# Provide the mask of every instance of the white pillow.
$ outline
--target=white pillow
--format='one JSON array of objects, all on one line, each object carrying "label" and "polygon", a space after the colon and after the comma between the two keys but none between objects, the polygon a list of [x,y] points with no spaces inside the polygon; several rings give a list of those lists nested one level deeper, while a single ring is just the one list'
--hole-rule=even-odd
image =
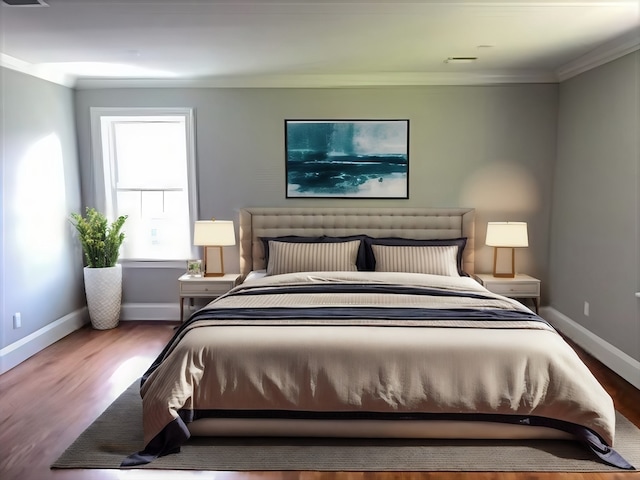
[{"label": "white pillow", "polygon": [[458,277],[460,277],[457,266],[457,258],[458,246],[390,246],[373,244],[371,247],[373,251],[376,263],[375,267],[375,271],[386,272],[396,272],[419,273]]},{"label": "white pillow", "polygon": [[294,243],[269,241],[269,258],[267,268],[267,275],[273,275],[289,273],[313,271],[357,271],[356,259],[361,240],[347,242],[329,243]]}]

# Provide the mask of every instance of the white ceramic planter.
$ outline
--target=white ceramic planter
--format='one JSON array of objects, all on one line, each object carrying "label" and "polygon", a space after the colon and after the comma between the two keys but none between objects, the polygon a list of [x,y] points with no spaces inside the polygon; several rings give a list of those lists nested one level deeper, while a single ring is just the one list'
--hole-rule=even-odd
[{"label": "white ceramic planter", "polygon": [[90,317],[92,325],[95,329],[104,330],[117,327],[120,318],[122,287],[122,270],[120,264],[113,267],[95,268],[84,267],[84,279],[87,302]]}]

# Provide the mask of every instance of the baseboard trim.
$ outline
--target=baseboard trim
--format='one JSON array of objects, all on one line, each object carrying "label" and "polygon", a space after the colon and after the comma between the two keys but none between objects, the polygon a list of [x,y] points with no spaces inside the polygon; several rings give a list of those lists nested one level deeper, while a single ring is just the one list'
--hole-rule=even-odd
[{"label": "baseboard trim", "polygon": [[640,389],[640,362],[625,353],[596,335],[570,318],[550,306],[541,308],[541,316],[578,345],[605,365],[623,378],[637,388]]},{"label": "baseboard trim", "polygon": [[0,350],[0,375],[11,369],[45,348],[82,327],[89,322],[89,318],[87,308],[83,307],[60,318],[40,329],[13,343],[5,347]]},{"label": "baseboard trim", "polygon": [[[126,303],[122,305],[121,310],[120,320],[125,321],[172,321],[177,322],[180,317],[179,306],[176,301],[175,303]],[[189,314],[185,311],[185,317]]]}]

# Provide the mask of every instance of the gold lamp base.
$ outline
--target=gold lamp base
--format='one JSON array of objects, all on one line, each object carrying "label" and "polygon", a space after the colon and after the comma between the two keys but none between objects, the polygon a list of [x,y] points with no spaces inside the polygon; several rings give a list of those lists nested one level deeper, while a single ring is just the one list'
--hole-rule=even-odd
[{"label": "gold lamp base", "polygon": [[[494,247],[493,275],[494,277],[499,278],[515,278],[515,248],[511,247]],[[499,273],[497,271],[497,264],[498,248],[511,248],[511,272],[507,272]]]},{"label": "gold lamp base", "polygon": [[[204,246],[204,277],[221,277],[225,275],[224,270],[223,254],[223,250],[221,246]],[[214,261],[210,262],[209,263],[208,256],[208,249],[218,249],[218,262],[219,268],[217,271],[215,268]],[[215,261],[215,253],[214,255],[214,259]]]}]

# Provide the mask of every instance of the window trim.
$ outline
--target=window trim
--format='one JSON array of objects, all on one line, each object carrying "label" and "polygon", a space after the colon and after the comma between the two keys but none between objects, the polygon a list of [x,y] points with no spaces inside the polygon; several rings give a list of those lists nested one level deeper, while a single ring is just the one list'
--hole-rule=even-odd
[{"label": "window trim", "polygon": [[189,260],[156,260],[120,259],[119,262],[124,269],[167,269],[186,270],[186,263]]},{"label": "window trim", "polygon": [[[105,212],[107,205],[106,198],[107,194],[106,189],[101,120],[102,117],[119,116],[139,117],[154,116],[182,116],[185,120],[187,156],[187,172],[189,212],[189,222],[192,226],[199,217],[198,212],[197,178],[195,154],[196,150],[195,137],[195,117],[193,108],[183,107],[90,107],[90,125],[91,151],[90,174],[93,188],[92,197],[98,210]],[[133,258],[131,259],[121,259],[121,263],[125,263],[131,267],[149,267],[154,268],[155,263],[159,263],[176,265],[180,260],[173,259],[151,260]],[[191,228],[189,233],[191,258],[196,258],[197,253],[193,243],[193,232]]]}]

